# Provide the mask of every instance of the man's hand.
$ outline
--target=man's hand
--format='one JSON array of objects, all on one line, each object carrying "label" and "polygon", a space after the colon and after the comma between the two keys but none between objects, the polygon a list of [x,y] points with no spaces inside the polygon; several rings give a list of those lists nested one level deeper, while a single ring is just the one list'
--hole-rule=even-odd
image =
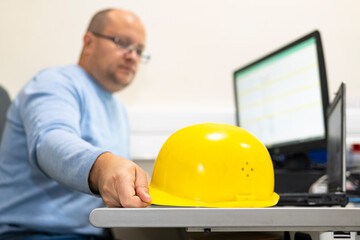
[{"label": "man's hand", "polygon": [[152,200],[149,194],[147,175],[140,167],[131,161],[108,152],[99,155],[92,168],[89,175],[89,185],[91,190],[95,192],[99,192],[104,202],[107,207],[147,207]]}]

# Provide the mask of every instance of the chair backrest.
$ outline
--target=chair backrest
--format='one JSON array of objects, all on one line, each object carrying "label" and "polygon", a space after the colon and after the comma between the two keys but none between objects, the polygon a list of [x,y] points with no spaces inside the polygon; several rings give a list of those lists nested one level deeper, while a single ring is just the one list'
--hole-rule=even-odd
[{"label": "chair backrest", "polygon": [[1,139],[3,132],[6,120],[6,114],[11,102],[10,98],[7,92],[4,88],[0,86],[0,142],[1,144]]}]

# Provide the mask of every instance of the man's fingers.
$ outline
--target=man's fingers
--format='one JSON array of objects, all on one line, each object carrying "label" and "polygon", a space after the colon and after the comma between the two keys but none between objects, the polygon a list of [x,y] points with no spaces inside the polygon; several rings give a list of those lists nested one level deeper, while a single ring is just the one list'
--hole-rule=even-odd
[{"label": "man's fingers", "polygon": [[109,208],[117,208],[122,207],[117,199],[118,198],[111,198],[107,199],[103,199],[105,206]]},{"label": "man's fingers", "polygon": [[137,168],[136,171],[135,188],[136,194],[142,201],[146,203],[150,203],[152,200],[151,196],[149,195],[149,191],[147,177],[146,173],[141,169]]},{"label": "man's fingers", "polygon": [[148,204],[142,201],[139,196],[137,196],[135,189],[135,184],[136,178],[135,169],[134,171],[125,178],[124,178],[122,182],[118,182],[116,183],[118,195],[118,199],[119,199],[121,205],[126,208],[133,207],[135,208],[140,207],[146,207]]},{"label": "man's fingers", "polygon": [[116,183],[111,181],[109,181],[104,184],[101,189],[100,194],[106,207],[110,207],[108,208],[115,207],[121,207],[120,201],[119,200],[119,196],[118,192],[116,188]]}]

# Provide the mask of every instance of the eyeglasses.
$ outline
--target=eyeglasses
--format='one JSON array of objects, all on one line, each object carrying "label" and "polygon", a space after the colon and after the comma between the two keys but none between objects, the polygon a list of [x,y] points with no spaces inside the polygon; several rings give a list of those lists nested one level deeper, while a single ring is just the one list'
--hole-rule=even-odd
[{"label": "eyeglasses", "polygon": [[112,41],[122,50],[126,50],[126,53],[130,53],[133,51],[135,51],[137,56],[141,61],[141,62],[146,63],[150,60],[151,56],[143,51],[143,49],[136,47],[132,45],[127,41],[118,37],[113,37],[105,35],[95,32],[90,32],[94,35],[101,38],[107,39]]}]

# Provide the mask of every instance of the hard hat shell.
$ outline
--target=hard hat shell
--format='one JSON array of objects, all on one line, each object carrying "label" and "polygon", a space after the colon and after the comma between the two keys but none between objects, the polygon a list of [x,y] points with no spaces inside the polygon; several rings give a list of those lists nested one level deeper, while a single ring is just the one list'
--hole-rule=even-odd
[{"label": "hard hat shell", "polygon": [[150,186],[149,186],[152,204],[178,206],[213,207],[235,208],[240,207],[266,207],[276,205],[280,197],[274,191],[274,171],[270,156],[265,146],[255,137],[244,129],[232,125],[213,123],[206,123],[189,126],[179,130],[169,137],[162,147],[155,162]]}]

